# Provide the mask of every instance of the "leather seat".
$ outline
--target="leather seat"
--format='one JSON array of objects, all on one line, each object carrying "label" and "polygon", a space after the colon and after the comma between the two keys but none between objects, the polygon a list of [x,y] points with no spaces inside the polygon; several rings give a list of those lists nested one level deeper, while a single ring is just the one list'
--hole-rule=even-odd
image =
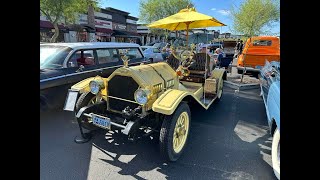
[{"label": "leather seat", "polygon": [[167,62],[173,69],[174,70],[175,70],[179,67],[180,63],[180,61],[171,54],[170,54],[167,60]]},{"label": "leather seat", "polygon": [[196,62],[194,62],[190,68],[189,66],[190,74],[191,76],[196,75],[196,76],[201,75],[204,77],[205,73],[205,69],[207,68],[209,73],[210,67],[210,56],[208,54],[204,53],[198,53],[193,56],[193,59]]},{"label": "leather seat", "polygon": [[208,71],[209,74],[210,70],[210,57],[208,54],[204,53],[198,53],[193,56],[193,60],[196,61],[188,68],[190,71],[190,75],[186,77],[182,77],[184,78],[181,80],[196,82],[201,83],[199,82],[204,83],[205,81],[205,77],[210,77],[208,73],[207,76],[205,76],[205,71],[207,67]]}]

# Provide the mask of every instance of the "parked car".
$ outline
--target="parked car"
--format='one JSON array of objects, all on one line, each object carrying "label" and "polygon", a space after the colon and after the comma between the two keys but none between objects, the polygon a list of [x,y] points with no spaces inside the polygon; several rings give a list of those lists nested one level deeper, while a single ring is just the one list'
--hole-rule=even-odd
[{"label": "parked car", "polygon": [[246,72],[256,73],[259,73],[261,68],[264,64],[266,60],[271,61],[280,61],[280,42],[278,37],[272,36],[259,36],[257,37],[253,37],[248,39],[245,44],[243,49],[242,54],[239,55],[237,63],[237,69],[239,74],[242,74],[244,69],[246,74]]},{"label": "parked car", "polygon": [[153,47],[157,48],[161,51],[166,45],[168,43],[161,42],[160,42],[153,44]]},{"label": "parked car", "polygon": [[227,76],[224,69],[214,69],[210,76],[206,76],[205,66],[206,58],[206,53],[201,53],[192,57],[196,59],[192,70],[188,63],[183,63],[177,69],[173,68],[177,59],[172,59],[172,61],[156,63],[131,67],[127,67],[125,61],[123,67],[118,68],[107,78],[97,76],[86,79],[72,86],[66,99],[65,110],[70,111],[74,111],[82,135],[82,139],[76,139],[76,142],[81,143],[86,142],[90,139],[91,133],[83,133],[82,128],[93,130],[100,128],[104,129],[108,131],[118,129],[122,133],[128,136],[128,140],[136,140],[142,137],[150,136],[159,140],[160,146],[160,153],[165,160],[172,161],[176,161],[182,154],[186,146],[191,126],[191,109],[189,107],[190,103],[197,104],[207,110],[214,102],[218,102],[222,96],[223,87],[223,83]]},{"label": "parked car", "polygon": [[141,48],[145,57],[145,58],[150,60],[150,62],[158,62],[163,61],[163,56],[160,50],[157,48],[153,46],[141,46]]},{"label": "parked car", "polygon": [[57,108],[62,108],[68,89],[74,84],[86,78],[98,75],[103,77],[107,77],[117,68],[123,65],[120,55],[125,51],[127,51],[130,58],[130,65],[137,65],[143,62],[148,62],[150,61],[145,59],[139,44],[127,43],[101,42],[89,42],[87,43],[52,43],[40,44],[40,106],[42,110]]},{"label": "parked car", "polygon": [[260,81],[261,93],[265,105],[269,128],[270,128],[270,132],[273,137],[272,144],[272,149],[271,153],[272,157],[272,163],[275,175],[280,180],[280,62],[273,61],[269,63],[268,60],[265,65],[260,72]]}]

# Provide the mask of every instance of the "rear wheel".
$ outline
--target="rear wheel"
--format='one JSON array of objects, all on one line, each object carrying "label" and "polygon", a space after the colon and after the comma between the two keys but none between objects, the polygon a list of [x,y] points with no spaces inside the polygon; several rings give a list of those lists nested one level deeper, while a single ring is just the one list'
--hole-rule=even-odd
[{"label": "rear wheel", "polygon": [[221,79],[219,83],[219,86],[218,89],[219,87],[218,91],[218,95],[216,100],[215,101],[215,102],[219,102],[221,100],[223,92],[223,81],[225,80]]},{"label": "rear wheel", "polygon": [[[76,112],[78,112],[81,108],[95,103],[99,100],[101,100],[102,99],[97,99],[97,97],[90,92],[86,92],[82,94],[81,94],[76,104]],[[99,128],[91,123],[92,121],[92,119],[84,116],[82,116],[80,120],[83,128],[87,129],[88,130],[95,130]]]},{"label": "rear wheel", "polygon": [[148,59],[150,60],[150,63],[153,63],[153,58]]},{"label": "rear wheel", "polygon": [[187,142],[190,129],[191,114],[190,111],[189,107],[186,102],[182,102],[173,114],[165,117],[160,132],[160,151],[163,158],[169,161],[176,161],[181,155],[185,147]]},{"label": "rear wheel", "polygon": [[273,136],[272,147],[272,163],[275,176],[279,179],[280,179],[280,133],[277,127],[276,129]]}]

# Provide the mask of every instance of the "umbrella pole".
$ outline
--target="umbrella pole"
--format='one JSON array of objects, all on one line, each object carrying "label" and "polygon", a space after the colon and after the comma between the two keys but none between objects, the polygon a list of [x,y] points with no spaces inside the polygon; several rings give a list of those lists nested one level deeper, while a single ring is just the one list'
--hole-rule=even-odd
[{"label": "umbrella pole", "polygon": [[186,43],[188,47],[188,34],[189,24],[187,24],[187,28],[186,37]]},{"label": "umbrella pole", "polygon": [[188,34],[189,26],[190,22],[186,22],[187,27],[186,38],[186,44],[188,47]]}]

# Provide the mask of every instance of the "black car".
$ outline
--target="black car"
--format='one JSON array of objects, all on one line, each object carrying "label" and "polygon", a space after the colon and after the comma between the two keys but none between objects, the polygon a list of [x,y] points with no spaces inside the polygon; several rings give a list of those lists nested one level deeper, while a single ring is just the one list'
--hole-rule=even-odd
[{"label": "black car", "polygon": [[116,68],[121,67],[123,63],[120,57],[125,51],[128,57],[129,55],[129,65],[138,65],[142,63],[148,63],[150,60],[145,59],[139,44],[127,43],[101,42],[86,43],[54,43],[40,44],[40,110],[62,108],[69,88],[74,84],[86,78],[98,75],[104,77],[108,77]]}]

